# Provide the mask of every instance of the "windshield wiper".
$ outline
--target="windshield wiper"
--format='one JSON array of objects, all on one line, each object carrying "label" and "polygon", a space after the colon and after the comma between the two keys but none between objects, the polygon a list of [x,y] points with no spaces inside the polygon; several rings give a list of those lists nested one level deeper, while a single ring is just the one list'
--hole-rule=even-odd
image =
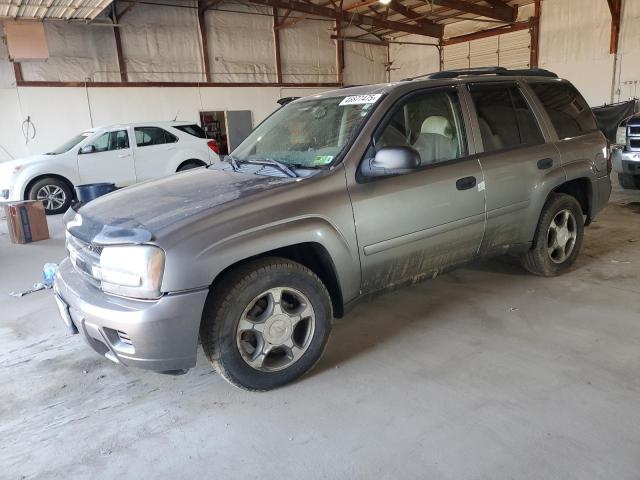
[{"label": "windshield wiper", "polygon": [[294,178],[298,178],[298,174],[293,170],[285,163],[276,160],[265,158],[266,159],[252,160],[241,160],[240,163],[246,163],[260,165],[267,165],[276,167],[283,172],[289,176]]},{"label": "windshield wiper", "polygon": [[228,162],[229,162],[232,167],[233,171],[237,171],[239,168],[237,160],[233,155],[230,154],[223,157],[223,161]]}]

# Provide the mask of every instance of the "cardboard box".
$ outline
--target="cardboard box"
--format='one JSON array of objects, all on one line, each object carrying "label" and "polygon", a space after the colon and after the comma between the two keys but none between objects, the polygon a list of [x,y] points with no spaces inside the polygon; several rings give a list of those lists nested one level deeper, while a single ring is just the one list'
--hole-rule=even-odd
[{"label": "cardboard box", "polygon": [[29,243],[49,238],[48,226],[42,201],[32,200],[27,201],[11,202],[4,205],[5,214],[11,242],[17,244],[22,244]]}]

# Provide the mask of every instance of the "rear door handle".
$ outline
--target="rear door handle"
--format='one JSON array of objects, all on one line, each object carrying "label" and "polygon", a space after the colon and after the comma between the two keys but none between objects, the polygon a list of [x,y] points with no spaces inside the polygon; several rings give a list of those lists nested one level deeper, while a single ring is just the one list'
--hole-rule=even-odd
[{"label": "rear door handle", "polygon": [[470,177],[465,177],[461,178],[456,181],[456,188],[459,190],[464,190],[472,188],[476,185],[476,178],[473,176],[468,176]]},{"label": "rear door handle", "polygon": [[537,164],[537,168],[541,170],[548,169],[552,167],[553,165],[553,159],[549,158],[546,158],[538,160]]},{"label": "rear door handle", "polygon": [[125,153],[123,154],[119,154],[118,156],[119,158],[123,158],[131,156],[131,154],[129,153]]}]

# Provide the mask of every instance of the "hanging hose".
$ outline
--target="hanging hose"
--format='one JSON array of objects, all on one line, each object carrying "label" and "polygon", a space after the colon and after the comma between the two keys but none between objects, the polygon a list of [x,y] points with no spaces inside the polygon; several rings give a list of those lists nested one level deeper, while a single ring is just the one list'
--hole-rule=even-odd
[{"label": "hanging hose", "polygon": [[31,120],[29,115],[27,118],[22,124],[22,132],[25,139],[25,144],[34,139],[36,135],[36,128],[33,122]]}]

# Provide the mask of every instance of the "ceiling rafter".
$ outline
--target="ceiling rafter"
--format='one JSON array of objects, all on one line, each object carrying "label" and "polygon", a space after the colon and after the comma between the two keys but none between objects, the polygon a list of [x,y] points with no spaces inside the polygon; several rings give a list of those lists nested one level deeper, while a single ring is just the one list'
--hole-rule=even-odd
[{"label": "ceiling rafter", "polygon": [[463,12],[482,16],[510,23],[516,20],[518,11],[517,7],[512,7],[499,1],[500,6],[496,8],[496,6],[487,6],[471,3],[461,0],[423,0],[425,2]]},{"label": "ceiling rafter", "polygon": [[303,3],[298,1],[286,0],[249,0],[250,3],[291,10],[345,22],[357,25],[362,25],[388,29],[390,30],[409,33],[437,38],[441,38],[443,33],[443,26],[436,24],[426,24],[422,26],[408,24],[353,12],[347,12],[325,7]]}]

